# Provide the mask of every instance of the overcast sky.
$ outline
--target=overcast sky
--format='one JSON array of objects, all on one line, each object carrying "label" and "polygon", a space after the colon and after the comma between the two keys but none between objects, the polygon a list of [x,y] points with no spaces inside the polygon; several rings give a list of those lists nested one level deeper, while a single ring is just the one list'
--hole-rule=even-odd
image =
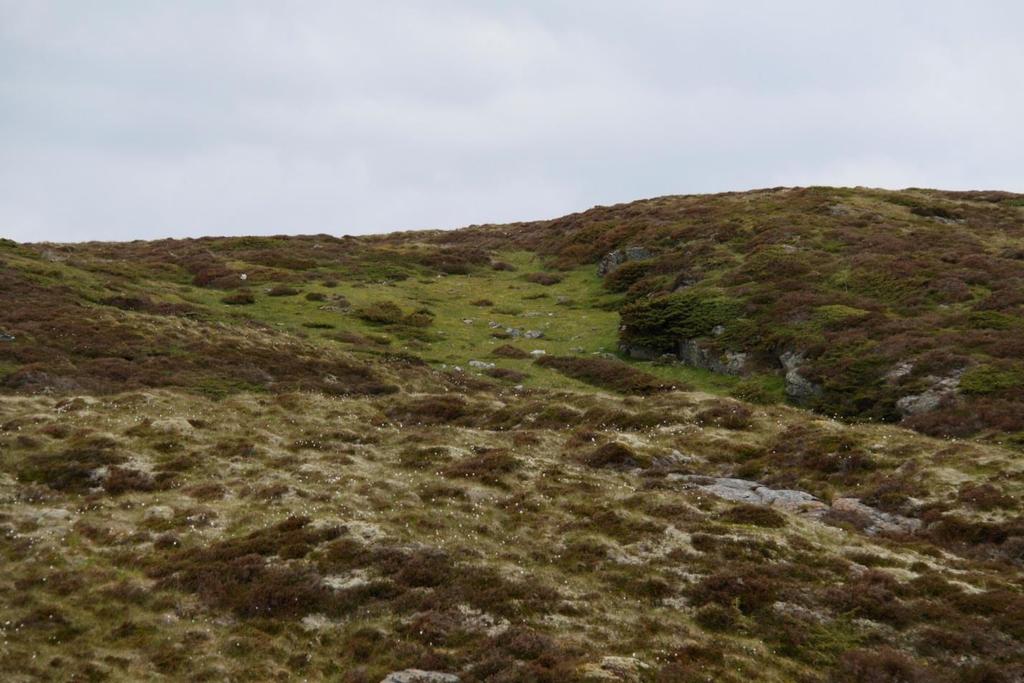
[{"label": "overcast sky", "polygon": [[846,2],[833,1],[455,0],[390,1],[0,0],[0,235],[24,241],[151,238],[164,236],[295,233],[353,234],[551,217],[591,207],[650,196],[810,184],[1024,190],[1024,4],[1015,0]]}]

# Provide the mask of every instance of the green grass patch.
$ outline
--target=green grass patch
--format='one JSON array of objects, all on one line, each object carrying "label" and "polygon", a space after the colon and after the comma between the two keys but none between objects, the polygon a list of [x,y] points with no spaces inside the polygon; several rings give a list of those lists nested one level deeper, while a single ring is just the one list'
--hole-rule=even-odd
[{"label": "green grass patch", "polygon": [[1002,368],[986,365],[982,365],[968,369],[961,378],[960,386],[963,391],[973,394],[988,394],[1001,392],[1013,389],[1019,389],[1024,390],[1024,367],[1019,366]]}]

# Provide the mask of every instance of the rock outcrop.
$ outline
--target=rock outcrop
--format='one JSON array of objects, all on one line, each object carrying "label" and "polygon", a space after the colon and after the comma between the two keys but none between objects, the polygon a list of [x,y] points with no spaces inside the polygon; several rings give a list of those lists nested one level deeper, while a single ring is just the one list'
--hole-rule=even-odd
[{"label": "rock outcrop", "polygon": [[742,375],[748,373],[748,354],[734,351],[726,351],[720,354],[710,350],[698,339],[688,339],[680,342],[677,350],[677,354],[680,360],[690,366],[721,374],[734,375]]},{"label": "rock outcrop", "polygon": [[524,330],[520,328],[509,327],[504,329],[504,332],[507,336],[516,339],[521,337],[527,339],[539,339],[545,336],[544,330]]},{"label": "rock outcrop", "polygon": [[805,403],[819,396],[822,392],[822,387],[808,379],[802,374],[800,370],[806,359],[803,353],[790,351],[786,351],[779,356],[779,360],[785,372],[785,392],[787,397],[797,404]]},{"label": "rock outcrop", "polygon": [[917,394],[907,395],[896,401],[896,409],[905,417],[933,411],[945,403],[955,399],[959,394],[960,381],[963,371],[959,370],[945,377],[937,377],[931,376],[926,379],[932,383],[928,389]]},{"label": "rock outcrop", "polygon": [[734,478],[718,477],[709,477],[697,475],[669,475],[668,479],[683,481],[689,487],[731,501],[776,507],[793,512],[823,514],[829,509],[828,505],[812,495],[803,491],[783,489],[771,489],[755,481]]},{"label": "rock outcrop", "polygon": [[878,510],[867,505],[855,498],[838,498],[830,505],[805,491],[769,488],[756,481],[732,478],[669,474],[667,480],[684,482],[685,486],[729,501],[768,506],[819,519],[828,517],[834,520],[848,521],[871,536],[880,533],[914,533],[921,528],[921,520]]},{"label": "rock outcrop", "polygon": [[647,249],[642,247],[626,247],[628,248],[612,251],[605,255],[598,264],[597,273],[599,277],[604,277],[626,262],[631,261],[646,260],[652,258],[653,254]]},{"label": "rock outcrop", "polygon": [[459,683],[460,678],[453,674],[415,669],[405,669],[407,670],[393,672],[387,675],[380,683]]},{"label": "rock outcrop", "polygon": [[883,532],[890,533],[913,533],[921,527],[921,520],[884,512],[871,507],[854,498],[840,498],[833,501],[831,508],[831,512],[844,518],[850,519],[867,533],[871,535]]}]

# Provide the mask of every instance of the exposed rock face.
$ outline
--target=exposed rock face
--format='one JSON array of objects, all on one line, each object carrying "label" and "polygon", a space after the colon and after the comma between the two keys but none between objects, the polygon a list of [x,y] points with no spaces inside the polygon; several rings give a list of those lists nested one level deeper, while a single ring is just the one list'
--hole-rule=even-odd
[{"label": "exposed rock face", "polygon": [[896,365],[887,372],[885,376],[885,379],[890,382],[895,382],[910,374],[913,370],[915,364],[905,361]]},{"label": "exposed rock face", "polygon": [[867,534],[872,535],[879,533],[913,533],[922,527],[920,520],[877,510],[854,498],[838,498],[830,506],[807,492],[783,489],[771,489],[755,481],[732,478],[720,478],[695,475],[669,475],[667,479],[685,482],[688,486],[729,501],[769,506],[818,519],[828,515],[852,521]]},{"label": "exposed rock face", "polygon": [[930,412],[940,407],[943,403],[956,398],[959,393],[959,385],[963,370],[959,370],[946,377],[931,377],[927,378],[932,382],[932,386],[922,393],[905,396],[896,401],[896,407],[902,415],[907,416]]},{"label": "exposed rock face", "polygon": [[822,391],[821,386],[809,380],[800,373],[800,368],[805,361],[805,356],[799,352],[786,351],[780,355],[779,359],[785,371],[785,394],[796,403],[804,403],[820,395]]},{"label": "exposed rock face", "polygon": [[402,671],[392,672],[382,679],[381,683],[459,683],[460,678],[453,674],[420,670],[418,669],[407,669]]},{"label": "exposed rock face", "polygon": [[690,366],[722,374],[733,375],[744,375],[748,370],[748,354],[740,352],[726,351],[719,355],[705,348],[697,338],[680,341],[677,353],[680,360]]},{"label": "exposed rock face", "polygon": [[913,533],[921,527],[921,521],[919,520],[877,510],[854,498],[839,498],[832,502],[832,512],[846,516],[853,516],[858,518],[866,533],[873,535],[880,532],[899,533]]},{"label": "exposed rock face", "polygon": [[507,335],[512,338],[518,338],[522,337],[528,339],[537,339],[542,338],[546,335],[543,330],[524,330],[517,328],[509,327],[504,330]]},{"label": "exposed rock face", "polygon": [[927,391],[919,394],[905,396],[897,400],[896,405],[897,409],[903,416],[907,416],[930,412],[938,408],[941,404],[943,395],[937,392],[931,391]]},{"label": "exposed rock face", "polygon": [[642,247],[626,247],[628,248],[613,251],[605,255],[598,264],[597,273],[600,277],[604,277],[628,261],[633,261],[650,259],[653,255],[650,251]]},{"label": "exposed rock face", "polygon": [[679,479],[702,491],[730,501],[771,506],[795,512],[822,514],[828,510],[828,505],[806,492],[795,490],[771,489],[755,481],[732,478],[721,478],[692,475],[674,476],[669,474],[669,479]]}]

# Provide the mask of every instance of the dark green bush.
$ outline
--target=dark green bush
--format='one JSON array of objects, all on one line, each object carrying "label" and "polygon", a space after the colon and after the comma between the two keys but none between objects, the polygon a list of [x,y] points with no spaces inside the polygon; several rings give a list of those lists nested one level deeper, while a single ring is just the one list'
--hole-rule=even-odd
[{"label": "dark green bush", "polygon": [[620,313],[622,327],[620,335],[624,342],[667,354],[675,351],[680,340],[708,336],[714,327],[728,323],[743,314],[740,302],[722,297],[710,297],[688,292],[684,292],[649,300],[642,300],[625,306]]}]

